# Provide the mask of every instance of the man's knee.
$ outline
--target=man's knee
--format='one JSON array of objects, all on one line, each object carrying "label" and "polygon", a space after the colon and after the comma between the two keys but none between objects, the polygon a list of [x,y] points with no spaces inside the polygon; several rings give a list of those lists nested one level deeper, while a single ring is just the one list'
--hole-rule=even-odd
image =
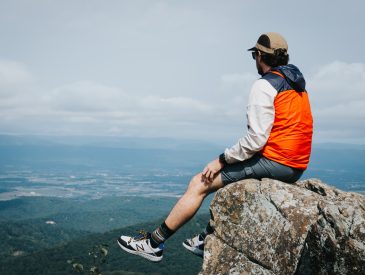
[{"label": "man's knee", "polygon": [[201,172],[200,174],[195,175],[191,180],[188,187],[188,192],[190,192],[199,195],[207,195],[207,193],[209,189],[206,183],[203,181]]},{"label": "man's knee", "polygon": [[213,181],[214,182],[206,182],[203,180],[202,173],[199,173],[192,178],[189,184],[188,191],[197,195],[201,195],[205,197],[206,196],[213,192],[222,187],[222,185],[221,180],[218,179],[219,175],[219,173],[216,177]]}]

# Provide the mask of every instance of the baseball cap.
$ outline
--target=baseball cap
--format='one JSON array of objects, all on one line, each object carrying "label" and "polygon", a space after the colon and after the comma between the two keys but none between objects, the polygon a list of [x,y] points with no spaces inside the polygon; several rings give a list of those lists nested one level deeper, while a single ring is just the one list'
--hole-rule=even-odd
[{"label": "baseball cap", "polygon": [[288,51],[288,45],[284,37],[278,33],[272,32],[267,32],[269,33],[262,34],[259,38],[255,46],[249,49],[248,50],[248,51],[252,51],[259,50],[266,53],[270,54],[274,54],[276,50],[281,49]]}]

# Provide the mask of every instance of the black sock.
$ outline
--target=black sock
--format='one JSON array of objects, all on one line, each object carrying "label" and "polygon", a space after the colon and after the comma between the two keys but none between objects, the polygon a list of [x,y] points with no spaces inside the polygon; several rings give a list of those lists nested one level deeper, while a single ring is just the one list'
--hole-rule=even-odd
[{"label": "black sock", "polygon": [[206,227],[203,232],[200,233],[200,235],[203,239],[201,240],[204,240],[206,236],[213,233],[214,232],[214,228],[210,225],[210,223],[209,221]]},{"label": "black sock", "polygon": [[152,247],[155,248],[157,247],[166,240],[174,234],[176,232],[168,228],[168,227],[164,221],[159,227],[154,230],[151,234],[150,242]]}]

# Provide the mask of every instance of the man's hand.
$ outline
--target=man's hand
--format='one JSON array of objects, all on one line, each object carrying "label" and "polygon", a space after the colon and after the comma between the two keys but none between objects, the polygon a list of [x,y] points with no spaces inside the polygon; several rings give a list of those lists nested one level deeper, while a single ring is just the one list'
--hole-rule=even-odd
[{"label": "man's hand", "polygon": [[204,182],[209,183],[213,181],[218,172],[222,169],[224,165],[219,161],[219,158],[217,158],[209,163],[204,169],[202,173],[202,177]]}]

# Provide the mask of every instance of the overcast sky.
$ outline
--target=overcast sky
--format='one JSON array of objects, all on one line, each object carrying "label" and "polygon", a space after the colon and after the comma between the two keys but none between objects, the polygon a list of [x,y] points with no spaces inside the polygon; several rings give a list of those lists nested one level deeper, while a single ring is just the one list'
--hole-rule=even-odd
[{"label": "overcast sky", "polygon": [[288,40],[291,62],[299,67],[306,78],[315,121],[315,142],[332,142],[365,143],[365,74],[364,1],[294,1],[290,0],[272,1],[135,1],[76,1],[0,0],[0,134],[80,135],[102,135],[188,138],[233,143],[246,131],[245,113],[248,94],[252,84],[258,77],[254,61],[246,50],[255,44],[260,34],[271,31],[279,32]]}]

